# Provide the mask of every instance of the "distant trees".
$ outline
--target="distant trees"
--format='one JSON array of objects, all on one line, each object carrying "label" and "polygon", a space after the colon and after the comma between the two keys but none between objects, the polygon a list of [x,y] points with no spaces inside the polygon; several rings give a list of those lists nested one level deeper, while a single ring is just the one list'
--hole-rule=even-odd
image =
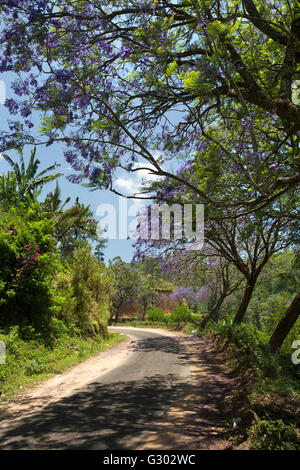
[{"label": "distant trees", "polygon": [[154,276],[150,274],[144,277],[141,272],[141,278],[140,283],[138,287],[138,300],[141,304],[143,309],[142,320],[146,320],[146,312],[148,308],[152,307],[155,302],[158,295],[157,286],[156,280]]},{"label": "distant trees", "polygon": [[182,305],[184,301],[190,306],[194,304],[195,302],[195,294],[194,290],[192,286],[177,286],[176,290],[174,290],[174,291],[170,296],[173,300],[177,300],[179,303],[179,305]]},{"label": "distant trees", "polygon": [[125,300],[129,300],[135,298],[137,298],[141,281],[140,276],[136,269],[123,261],[119,256],[111,260],[109,266],[112,272],[114,281],[114,288],[115,286],[114,294],[112,300],[111,316],[111,320],[117,322],[119,318],[120,313],[120,309]]}]

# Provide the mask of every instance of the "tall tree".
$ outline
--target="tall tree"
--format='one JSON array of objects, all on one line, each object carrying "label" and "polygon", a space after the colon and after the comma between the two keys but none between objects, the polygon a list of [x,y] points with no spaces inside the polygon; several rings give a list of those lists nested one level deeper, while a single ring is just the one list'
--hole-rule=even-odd
[{"label": "tall tree", "polygon": [[[280,320],[275,329],[269,341],[269,344],[272,351],[275,352],[279,351],[282,345],[286,338],[298,319],[300,315],[300,290],[294,298],[288,307],[285,313]],[[296,256],[294,262],[293,271],[297,273],[297,269],[299,269],[300,263],[299,243],[300,239],[299,224],[297,224],[295,229],[293,233],[294,239],[294,245],[297,249]]]},{"label": "tall tree", "polygon": [[66,207],[71,200],[69,196],[64,202],[61,199],[61,191],[58,182],[54,191],[48,194],[43,205],[44,212],[53,219],[55,224],[54,235],[60,247],[62,254],[65,256],[72,254],[78,243],[88,240],[100,242],[97,230],[97,221],[93,218],[93,214],[88,206],[80,203],[78,198],[76,198],[75,203],[70,207]]},{"label": "tall tree", "polygon": [[299,317],[300,313],[300,292],[299,292],[292,301],[284,315],[279,322],[274,331],[269,341],[269,344],[272,352],[278,352],[287,336]]},{"label": "tall tree", "polygon": [[[33,108],[44,114],[40,128],[46,145],[62,140],[68,145],[64,156],[77,172],[69,178],[75,182],[87,177],[93,186],[117,190],[113,183],[114,170],[138,171],[137,161],[141,159],[154,174],[169,177],[182,182],[184,175],[178,175],[163,164],[163,158],[154,155],[154,148],[172,157],[180,151],[186,154],[202,150],[209,137],[207,130],[212,122],[223,123],[225,140],[230,143],[231,132],[225,132],[244,121],[252,148],[238,164],[246,172],[255,194],[240,193],[233,199],[213,200],[220,205],[246,203],[252,205],[270,202],[281,193],[300,183],[298,132],[300,128],[300,108],[294,92],[299,90],[298,76],[300,58],[298,47],[300,36],[299,2],[284,0],[274,7],[273,2],[258,0],[201,2],[197,0],[179,1],[126,0],[120,4],[109,0],[51,1],[9,0],[0,4],[3,21],[1,36],[2,59],[0,70],[22,72],[22,80],[16,80],[13,87],[18,98],[7,100],[7,106],[13,115],[21,114],[25,120],[11,123],[9,133],[2,133],[2,149],[34,142],[30,115]],[[201,184],[193,185],[189,180],[186,184],[206,202],[211,201]],[[260,141],[268,140],[273,152],[260,152]],[[236,163],[240,153],[231,153],[230,162]],[[171,111],[176,111],[177,118],[171,119]]]},{"label": "tall tree", "polygon": [[[263,268],[274,254],[281,250],[290,246],[294,243],[291,221],[284,218],[266,214],[262,211],[237,217],[235,209],[217,210],[209,204],[206,209],[205,230],[204,229],[205,242],[212,252],[234,266],[241,274],[246,282],[244,293],[234,319],[235,323],[241,323],[244,318],[257,281]],[[186,194],[182,189],[182,185],[172,184],[169,180],[151,184],[151,189],[155,191],[155,197],[161,204],[162,200],[171,203],[192,203],[197,201],[192,193]],[[163,254],[169,249],[173,250],[177,247],[182,250],[188,252],[189,246],[184,238],[180,240],[173,239],[156,241],[152,240],[145,240],[141,237],[136,244],[139,251],[139,245],[146,246],[146,250],[159,248]],[[207,179],[207,190],[222,195],[227,188],[224,178],[231,177],[226,173],[214,178],[210,175]],[[183,169],[185,173],[189,172],[196,181],[197,175],[194,166]],[[278,211],[289,203],[284,200],[274,203]],[[151,223],[151,216],[149,212],[149,218]]]},{"label": "tall tree", "polygon": [[136,269],[132,266],[124,262],[120,257],[117,257],[111,260],[109,265],[114,277],[115,287],[115,292],[113,296],[111,314],[111,320],[117,322],[119,318],[121,305],[122,306],[125,301],[135,299],[138,297],[139,290],[141,283],[141,279],[140,275]]}]

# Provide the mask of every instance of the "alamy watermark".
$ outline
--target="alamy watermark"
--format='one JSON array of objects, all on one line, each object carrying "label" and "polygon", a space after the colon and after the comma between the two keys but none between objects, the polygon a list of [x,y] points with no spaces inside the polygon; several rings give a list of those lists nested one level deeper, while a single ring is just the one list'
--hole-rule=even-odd
[{"label": "alamy watermark", "polygon": [[5,104],[6,98],[6,85],[4,81],[2,80],[0,80],[0,104]]},{"label": "alamy watermark", "polygon": [[292,349],[295,349],[291,356],[292,363],[296,365],[300,364],[300,340],[294,340],[292,344]]},{"label": "alamy watermark", "polygon": [[170,205],[166,204],[153,204],[150,206],[144,206],[138,207],[135,203],[128,208],[128,200],[119,196],[119,205],[117,209],[112,203],[104,203],[99,205],[96,211],[96,216],[100,218],[97,231],[98,236],[102,236],[105,230],[105,237],[110,240],[122,239],[159,240],[181,240],[184,244],[186,250],[201,250],[204,244],[204,204],[174,204]]},{"label": "alamy watermark", "polygon": [[5,364],[6,362],[6,349],[5,344],[4,342],[0,340],[0,364]]}]

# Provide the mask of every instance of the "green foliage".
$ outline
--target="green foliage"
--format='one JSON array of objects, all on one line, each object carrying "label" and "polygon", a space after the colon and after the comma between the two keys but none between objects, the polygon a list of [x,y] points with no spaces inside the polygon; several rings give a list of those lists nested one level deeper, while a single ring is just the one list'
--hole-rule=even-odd
[{"label": "green foliage", "polygon": [[6,363],[0,365],[0,399],[6,399],[19,393],[27,387],[40,380],[45,379],[62,372],[69,366],[85,359],[108,347],[121,341],[126,338],[125,336],[121,338],[119,334],[110,334],[108,339],[102,336],[98,336],[91,338],[82,338],[81,334],[74,326],[67,327],[60,321],[53,319],[50,328],[50,333],[55,336],[51,344],[44,342],[40,333],[32,328],[21,328],[18,326],[11,327],[5,331],[1,331],[0,338],[5,344],[6,348]]},{"label": "green foliage", "polygon": [[191,316],[191,320],[190,320],[193,326],[197,327],[195,328],[200,328],[201,325],[203,320],[203,316],[198,314],[192,314]]},{"label": "green foliage", "polygon": [[97,236],[97,223],[89,207],[79,202],[79,198],[76,198],[75,203],[70,207],[66,207],[72,198],[68,197],[64,202],[61,199],[61,191],[58,182],[54,191],[47,195],[46,199],[42,205],[42,209],[45,216],[53,219],[54,223],[54,230],[53,234],[57,242],[63,257],[71,256],[75,248],[82,246],[83,242],[90,240],[97,241],[98,245],[97,256],[100,261],[103,256],[102,250],[105,245],[105,240]]},{"label": "green foliage", "polygon": [[[82,335],[94,335],[101,334],[107,337],[107,323],[109,316],[109,308],[113,282],[111,274],[106,269],[104,264],[99,263],[97,259],[92,255],[90,244],[87,244],[75,250],[73,256],[66,265],[65,269],[58,273],[54,282],[55,294],[54,305],[54,309],[56,317],[67,324],[75,326],[80,329]],[[63,329],[63,325],[56,320],[55,328]]]},{"label": "green foliage", "polygon": [[55,337],[59,329],[75,327],[82,329],[82,334],[98,334],[107,335],[106,325],[109,314],[109,308],[112,280],[106,268],[92,255],[90,246],[82,241],[82,246],[75,251],[73,256],[63,267],[56,245],[56,241],[53,236],[54,222],[51,218],[44,217],[39,212],[40,206],[36,203],[26,210],[20,205],[1,214],[0,231],[0,255],[2,262],[0,266],[0,325],[4,326],[12,324],[20,325],[25,336],[30,336],[33,331],[44,332],[44,340],[51,340],[51,336]]},{"label": "green foliage", "polygon": [[208,308],[208,306],[200,302],[196,302],[193,308],[194,312],[196,312],[198,314],[202,314],[207,312]]},{"label": "green foliage", "polygon": [[238,325],[232,324],[231,318],[227,317],[216,324],[212,323],[209,327],[213,327],[216,333],[231,344],[232,350],[234,356],[241,366],[252,371],[256,378],[273,377],[278,377],[281,372],[281,365],[278,357],[270,352],[267,343],[267,337],[253,326],[244,324]]},{"label": "green foliage", "polygon": [[55,242],[52,236],[54,221],[45,218],[38,220],[36,213],[37,207],[30,208],[25,213],[22,207],[10,209],[7,213],[2,212],[0,224],[0,255],[1,259],[0,272],[0,325],[16,323],[20,324],[27,321],[38,322],[42,325],[48,322],[50,311],[52,292],[52,280],[60,265],[58,254],[55,249]]},{"label": "green foliage", "polygon": [[141,285],[141,275],[134,267],[127,263],[123,261],[119,256],[110,261],[110,265],[109,265],[112,275],[114,290],[113,298],[111,306],[111,319],[117,320],[119,316],[119,310],[124,302],[130,300],[137,298],[139,294],[139,290]]},{"label": "green foliage", "polygon": [[148,321],[165,322],[166,320],[166,316],[162,310],[154,306],[151,309],[147,310],[146,314]]},{"label": "green foliage", "polygon": [[16,204],[18,202],[18,198],[17,183],[16,175],[12,172],[8,172],[7,174],[4,174],[0,176],[0,200],[3,205],[3,206],[8,207],[12,204]]},{"label": "green foliage", "polygon": [[250,430],[250,437],[251,439],[250,450],[300,450],[300,441],[297,435],[294,424],[285,424],[281,419],[275,420],[266,420],[268,419],[260,420],[256,415],[256,423]]},{"label": "green foliage", "polygon": [[[273,256],[262,272],[258,283],[254,292],[245,318],[246,322],[254,325],[260,330],[270,337],[275,328],[286,311],[290,303],[294,298],[300,287],[300,273],[299,269],[300,267],[299,260],[294,251],[283,251]],[[281,348],[282,353],[288,355],[292,353],[292,346],[293,341],[299,338],[300,330],[300,322],[299,318],[286,338]],[[234,304],[237,299],[232,298],[230,303]],[[224,307],[226,309],[231,308],[227,302]]]},{"label": "green foliage", "polygon": [[46,362],[44,360],[40,359],[31,359],[25,366],[25,374],[29,376],[32,375],[36,374],[40,374],[46,371],[48,366]]},{"label": "green foliage", "polygon": [[193,315],[191,310],[185,305],[181,305],[175,307],[171,315],[166,315],[163,310],[159,309],[158,307],[154,306],[146,312],[147,320],[150,322],[157,322],[164,323],[166,326],[171,327],[176,325],[180,323],[183,324],[189,323],[193,324],[198,324],[199,317],[197,315]]},{"label": "green foliage", "polygon": [[187,305],[180,305],[175,307],[172,313],[169,318],[170,321],[176,323],[180,322],[185,323],[191,322],[193,321],[192,310],[189,309]]},{"label": "green foliage", "polygon": [[[31,154],[27,168],[23,154],[19,152],[20,165],[14,161],[11,157],[5,154],[1,154],[13,169],[13,173],[8,173],[8,176],[3,175],[0,181],[0,201],[9,204],[18,204],[22,202],[30,205],[32,201],[36,200],[40,190],[44,185],[56,179],[61,176],[61,173],[47,174],[48,173],[55,170],[59,165],[55,164],[40,172],[38,170],[40,162],[36,157],[36,147],[31,152]],[[8,200],[12,196],[14,198],[10,201]]]}]

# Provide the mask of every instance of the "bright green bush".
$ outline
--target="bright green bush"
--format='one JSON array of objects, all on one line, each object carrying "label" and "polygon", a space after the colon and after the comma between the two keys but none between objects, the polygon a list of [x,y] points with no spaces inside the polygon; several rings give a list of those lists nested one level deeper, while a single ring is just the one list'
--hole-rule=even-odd
[{"label": "bright green bush", "polygon": [[[53,310],[56,318],[70,327],[72,325],[79,329],[82,335],[100,335],[107,336],[107,324],[110,314],[109,310],[110,300],[113,290],[113,281],[110,273],[106,268],[104,264],[100,263],[93,255],[89,244],[86,244],[79,248],[75,249],[73,256],[66,266],[65,269],[58,273],[54,282],[55,293]],[[55,322],[53,327],[58,331],[63,331],[63,324]]]},{"label": "bright green bush", "polygon": [[176,323],[180,322],[185,323],[192,322],[193,319],[192,312],[187,305],[180,305],[175,307],[172,313],[169,318],[169,321],[172,322]]},{"label": "bright green bush", "polygon": [[[62,324],[53,319],[58,329],[56,338],[50,346],[39,338],[40,333],[28,328],[26,335],[32,335],[32,338],[23,339],[24,330],[16,326],[11,327],[5,331],[1,329],[0,336],[0,340],[4,342],[6,347],[6,363],[0,365],[0,400],[9,398],[21,392],[36,382],[62,372],[69,366],[74,364],[99,352],[106,348],[107,343],[112,345],[118,343],[120,339],[119,334],[111,334],[107,340],[100,336],[83,338],[78,330],[72,335],[72,328],[66,330]],[[53,325],[51,333],[54,332]]]},{"label": "bright green bush", "polygon": [[37,374],[41,374],[47,370],[48,366],[48,364],[44,361],[41,359],[31,359],[25,366],[25,374],[29,376],[32,375]]},{"label": "bright green bush", "polygon": [[53,278],[60,266],[59,257],[55,247],[56,243],[52,236],[54,222],[48,219],[38,219],[36,208],[30,208],[23,214],[22,207],[10,209],[7,213],[1,213],[0,226],[0,325],[19,324],[31,323],[37,326],[46,328],[49,322],[52,297],[51,287]]},{"label": "bright green bush", "polygon": [[194,327],[199,328],[200,328],[201,325],[203,320],[203,316],[198,314],[192,314],[191,317],[191,322]]},{"label": "bright green bush", "polygon": [[166,316],[162,310],[154,306],[151,309],[147,310],[146,314],[148,321],[166,322]]},{"label": "bright green bush", "polygon": [[232,319],[227,317],[214,325],[215,332],[232,345],[233,352],[240,364],[249,369],[258,377],[276,377],[280,375],[281,367],[278,357],[270,352],[267,343],[268,337],[253,326],[244,324],[238,325],[232,324]]}]

